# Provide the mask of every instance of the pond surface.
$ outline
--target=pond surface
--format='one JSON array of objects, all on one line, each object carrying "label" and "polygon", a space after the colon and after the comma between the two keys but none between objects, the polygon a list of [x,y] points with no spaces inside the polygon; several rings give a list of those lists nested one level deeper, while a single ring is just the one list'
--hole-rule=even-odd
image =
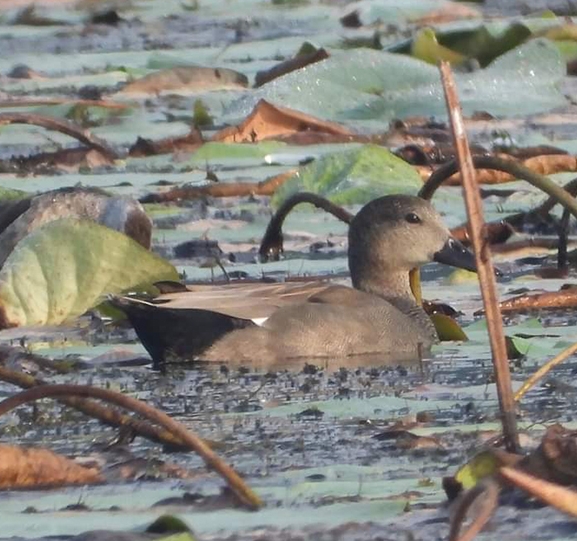
[{"label": "pond surface", "polygon": [[[109,483],[104,486],[0,493],[0,538],[61,538],[101,529],[140,532],[162,513],[177,514],[191,526],[201,539],[442,539],[448,534],[448,512],[441,482],[500,432],[498,409],[485,321],[473,314],[483,306],[476,279],[434,264],[422,270],[424,298],[453,305],[470,341],[437,344],[428,359],[412,365],[395,362],[313,367],[303,362],[267,373],[257,369],[173,370],[163,375],[130,361],[148,356],[130,329],[108,325],[87,316],[60,328],[0,331],[1,344],[25,344],[32,352],[52,358],[83,361],[81,367],[50,381],[104,385],[151,403],[218,444],[218,452],[236,468],[267,504],[256,514],[236,509],[222,492],[222,482],[194,455],[168,452],[138,438],[129,446],[107,447],[117,432],[51,402],[41,402],[33,416],[29,407],[2,418],[2,441],[46,446],[58,452],[107,461]],[[310,161],[360,148],[360,143],[298,145],[279,141],[224,148],[218,145],[148,157],[129,157],[125,152],[140,137],[156,140],[187,135],[194,120],[194,106],[200,99],[214,122],[202,130],[206,141],[223,126],[240,122],[261,98],[342,124],[361,134],[384,132],[393,118],[420,116],[446,120],[436,68],[404,56],[351,46],[378,33],[384,49],[406,41],[423,23],[415,22],[444,7],[440,0],[338,2],[246,0],[132,0],[128,2],[40,2],[23,18],[24,2],[4,0],[0,17],[0,112],[28,112],[75,120],[110,144],[123,158],[96,168],[49,163],[33,168],[25,157],[75,146],[69,137],[34,126],[18,124],[0,127],[0,187],[34,193],[61,187],[90,186],[137,198],[183,184],[204,185],[209,170],[223,183],[242,181],[258,182]],[[346,225],[310,207],[290,215],[285,226],[285,257],[276,263],[259,263],[256,250],[277,201],[262,195],[144,206],[154,222],[153,250],[170,259],[187,280],[225,281],[221,270],[210,257],[175,259],[174,247],[198,237],[219,242],[225,268],[252,277],[332,276],[346,284]],[[550,145],[572,153],[577,149],[574,78],[566,75],[565,62],[576,47],[561,55],[556,44],[537,38],[502,56],[486,69],[457,74],[472,142],[488,147],[504,140],[519,146]],[[574,313],[546,312],[505,318],[507,336],[521,335],[524,357],[511,363],[515,388],[548,359],[577,340]],[[572,386],[577,360],[573,356],[526,396],[518,408],[524,448],[536,447],[545,427],[557,421],[573,428],[577,387]],[[577,537],[577,525],[553,510],[524,508],[518,501],[506,501],[481,539],[559,539]],[[126,83],[159,70],[184,65],[228,68],[247,76],[249,87],[203,81],[198,87],[141,95],[121,91]],[[499,285],[502,296],[523,288],[553,291],[576,278],[574,268],[565,279],[540,280],[533,271],[555,252],[536,249],[496,257],[505,275]],[[524,21],[534,29],[554,24],[533,14],[545,7],[543,2],[488,1],[484,4],[463,4],[479,11],[478,18],[440,22],[437,31]],[[491,186],[494,192],[484,199],[487,221],[535,207],[545,196],[524,182]],[[331,52],[330,63],[313,65],[254,90],[255,74],[295,55],[306,40]],[[460,186],[441,188],[433,201],[451,228],[466,220]],[[138,457],[145,463],[137,480],[123,481],[113,467]],[[155,468],[161,459],[189,469],[189,479],[171,479]],[[127,107],[112,109],[92,105],[73,112],[71,99],[110,99]],[[122,20],[116,25],[90,23],[91,17],[105,8],[114,9]],[[339,19],[357,9],[361,16],[360,28],[344,28]],[[569,2],[546,2],[565,16]],[[0,396],[12,395],[14,387],[0,383]],[[477,111],[490,111],[492,121],[471,116]],[[29,78],[17,78],[17,66],[29,68]],[[398,423],[400,434],[392,439],[385,431]],[[364,201],[352,199],[346,207],[355,212]],[[572,173],[552,177],[564,185]],[[372,190],[376,179],[367,174]]]}]

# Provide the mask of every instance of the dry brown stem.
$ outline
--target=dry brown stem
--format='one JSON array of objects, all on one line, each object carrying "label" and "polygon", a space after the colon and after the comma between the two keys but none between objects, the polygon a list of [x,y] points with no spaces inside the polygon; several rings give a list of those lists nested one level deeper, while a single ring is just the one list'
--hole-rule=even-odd
[{"label": "dry brown stem", "polygon": [[559,291],[539,293],[537,294],[524,294],[505,300],[500,303],[500,308],[502,312],[515,312],[527,310],[560,309],[577,308],[577,291],[574,289],[564,289]]},{"label": "dry brown stem", "polygon": [[510,452],[518,452],[519,446],[515,415],[515,403],[511,383],[506,344],[497,292],[495,274],[490,249],[484,230],[485,226],[480,191],[475,176],[475,169],[469,147],[461,109],[452,72],[448,62],[442,62],[440,68],[447,106],[463,184],[463,191],[469,222],[469,232],[475,254],[477,270],[486,316],[502,420],[506,448]]},{"label": "dry brown stem", "polygon": [[[135,435],[141,436],[154,442],[181,448],[185,445],[170,432],[147,422],[133,418],[113,409],[88,399],[72,397],[60,397],[58,401],[106,424],[113,427],[129,429]],[[0,366],[0,380],[17,386],[26,389],[48,384],[43,380],[21,372],[17,372]]]},{"label": "dry brown stem", "polygon": [[293,71],[297,70],[317,62],[327,59],[329,55],[325,49],[321,48],[307,54],[301,54],[280,63],[265,71],[260,71],[256,74],[254,87],[257,88],[275,79]]},{"label": "dry brown stem", "polygon": [[313,193],[305,192],[300,192],[292,196],[285,200],[272,217],[260,244],[259,253],[262,261],[274,260],[278,260],[279,255],[283,250],[283,242],[282,227],[285,220],[294,207],[302,203],[309,203],[328,212],[340,220],[350,225],[353,215],[342,207],[331,202],[322,196]]},{"label": "dry brown stem", "polygon": [[[494,479],[490,479],[484,483],[480,483],[463,494],[457,504],[451,522],[449,537],[449,541],[471,541],[483,528],[493,514],[497,506],[500,489],[499,485]],[[460,533],[468,512],[471,508],[475,508],[475,517],[464,533]]]},{"label": "dry brown stem", "polygon": [[570,489],[523,472],[518,469],[509,467],[501,467],[498,474],[504,479],[515,486],[527,492],[532,496],[557,509],[562,512],[574,517],[577,517],[577,492]]},{"label": "dry brown stem", "polygon": [[54,130],[74,138],[85,145],[99,152],[112,161],[118,157],[115,151],[104,141],[93,135],[88,131],[70,121],[50,117],[31,113],[0,113],[0,125],[13,124],[26,124],[39,126],[50,130]]},{"label": "dry brown stem", "polygon": [[261,500],[246,484],[236,471],[219,457],[212,450],[203,440],[180,423],[173,419],[163,412],[141,401],[120,393],[104,389],[87,386],[73,385],[43,385],[22,392],[12,396],[0,402],[0,416],[23,404],[45,398],[55,398],[76,396],[94,398],[109,402],[139,414],[160,425],[171,432],[187,446],[201,456],[207,465],[221,475],[227,482],[230,488],[242,504],[251,509],[257,509],[262,506]]}]

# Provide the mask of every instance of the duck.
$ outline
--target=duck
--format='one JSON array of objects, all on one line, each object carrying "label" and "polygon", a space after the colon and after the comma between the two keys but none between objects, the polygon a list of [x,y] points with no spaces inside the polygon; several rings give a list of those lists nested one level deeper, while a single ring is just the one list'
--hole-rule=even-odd
[{"label": "duck", "polygon": [[437,334],[429,317],[412,293],[409,276],[410,271],[427,263],[436,262],[476,271],[474,255],[451,235],[441,216],[429,202],[416,196],[396,194],[382,196],[364,205],[350,222],[348,237],[348,262],[351,286],[319,281],[296,283],[271,283],[187,286],[178,286],[151,300],[128,296],[113,296],[110,300],[114,306],[125,312],[137,335],[153,359],[153,368],[162,370],[167,363],[188,361],[237,365],[248,363],[266,367],[280,365],[291,360],[332,358],[337,359],[377,355],[385,359],[421,359],[437,340]]}]

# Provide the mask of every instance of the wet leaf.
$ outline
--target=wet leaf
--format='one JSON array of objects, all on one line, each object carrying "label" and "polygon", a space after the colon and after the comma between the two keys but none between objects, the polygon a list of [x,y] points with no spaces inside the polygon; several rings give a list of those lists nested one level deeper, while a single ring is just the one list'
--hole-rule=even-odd
[{"label": "wet leaf", "polygon": [[447,61],[455,65],[459,65],[465,61],[466,57],[444,46],[439,44],[435,31],[431,28],[424,28],[419,31],[414,38],[411,47],[411,55],[428,63],[435,65],[440,61]]},{"label": "wet leaf", "polygon": [[144,283],[178,279],[177,272],[171,264],[146,250],[125,235],[91,222],[72,219],[64,219],[52,222],[32,232],[20,242],[6,261],[0,272],[0,327],[57,324],[83,313],[98,303],[104,294],[119,292]]},{"label": "wet leaf", "polygon": [[350,130],[338,124],[321,120],[298,111],[270,104],[265,100],[260,100],[253,110],[241,124],[223,129],[213,136],[213,141],[230,142],[254,142],[275,137],[288,135],[301,132],[310,132],[349,136],[354,135]]},{"label": "wet leaf", "polygon": [[500,462],[493,452],[489,451],[485,451],[478,454],[466,464],[459,469],[454,478],[462,485],[463,489],[467,490],[477,485],[479,481],[496,473],[501,464]]},{"label": "wet leaf", "polygon": [[[418,115],[446,117],[445,103],[436,67],[407,56],[365,49],[331,54],[328,59],[274,80],[236,102],[230,109],[231,114],[245,116],[263,98],[274,104],[292,108],[328,120],[353,123],[382,128],[382,121]],[[531,41],[501,56],[485,69],[456,76],[464,112],[469,115],[480,110],[499,116],[511,116],[548,110],[564,104],[565,100],[556,85],[565,76],[565,63],[555,46],[548,41],[539,39]],[[523,101],[517,98],[523,94]]]},{"label": "wet leaf", "polygon": [[188,525],[181,519],[172,515],[162,515],[146,528],[146,532],[158,534],[177,533],[189,532],[191,531]]},{"label": "wet leaf", "polygon": [[298,191],[308,191],[322,195],[339,204],[365,203],[377,197],[392,193],[415,193],[422,185],[419,175],[412,167],[383,147],[374,145],[365,145],[358,148],[324,156],[303,167],[276,192],[274,201],[279,202]]},{"label": "wet leaf", "polygon": [[468,337],[458,323],[452,317],[439,313],[430,314],[431,321],[432,320],[438,335],[440,341],[467,341]]},{"label": "wet leaf", "polygon": [[252,159],[259,158],[263,159],[267,154],[277,151],[285,146],[283,143],[272,141],[267,141],[256,144],[230,143],[212,142],[206,143],[197,150],[192,157],[192,162],[202,164],[202,165],[227,162],[234,160]]},{"label": "wet leaf", "polygon": [[531,30],[521,23],[513,23],[503,30],[501,25],[494,26],[488,25],[483,25],[471,30],[451,31],[437,35],[440,45],[468,58],[473,58],[478,60],[481,66],[485,67],[495,59],[525,42],[531,35]]}]

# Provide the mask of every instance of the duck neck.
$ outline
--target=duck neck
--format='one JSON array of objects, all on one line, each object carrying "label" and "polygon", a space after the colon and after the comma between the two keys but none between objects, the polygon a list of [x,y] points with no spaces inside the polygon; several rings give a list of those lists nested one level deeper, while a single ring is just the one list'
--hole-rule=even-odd
[{"label": "duck neck", "polygon": [[418,326],[426,336],[429,336],[436,340],[437,334],[434,326],[431,320],[421,305],[416,300],[412,292],[410,285],[409,272],[389,272],[383,275],[387,279],[375,279],[374,276],[352,276],[352,281],[355,288],[367,293],[381,297],[403,313],[410,317]]},{"label": "duck neck", "polygon": [[353,287],[367,293],[381,297],[395,304],[395,300],[411,301],[414,305],[416,302],[410,286],[409,273],[402,271],[393,272],[383,269],[383,272],[376,273],[371,268],[371,272],[367,275],[363,273],[356,275],[352,274],[352,279]]}]

